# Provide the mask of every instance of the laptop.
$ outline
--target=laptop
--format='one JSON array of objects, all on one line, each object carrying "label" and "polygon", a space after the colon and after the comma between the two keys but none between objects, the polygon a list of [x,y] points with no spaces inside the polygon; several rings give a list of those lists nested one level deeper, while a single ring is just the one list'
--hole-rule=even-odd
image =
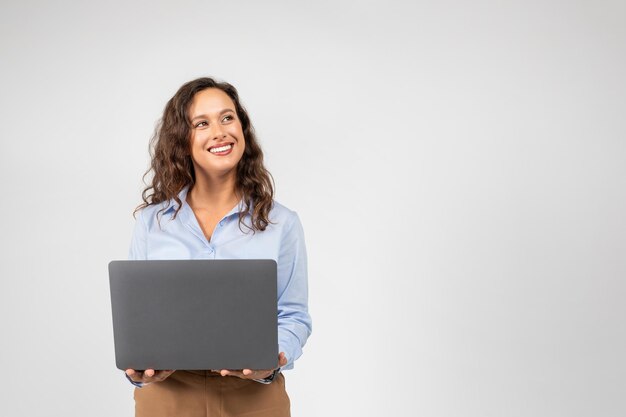
[{"label": "laptop", "polygon": [[272,369],[278,366],[277,304],[277,266],[274,260],[149,260],[113,261],[109,263],[109,270],[116,366],[123,370],[130,368],[138,370],[153,369],[164,370]]}]

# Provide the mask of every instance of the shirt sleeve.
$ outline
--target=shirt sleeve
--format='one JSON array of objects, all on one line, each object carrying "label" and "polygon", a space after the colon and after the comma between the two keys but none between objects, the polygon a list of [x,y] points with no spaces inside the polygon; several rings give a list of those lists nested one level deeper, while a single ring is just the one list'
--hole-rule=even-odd
[{"label": "shirt sleeve", "polygon": [[130,260],[147,260],[147,227],[144,219],[143,210],[140,210],[136,220],[131,239],[128,258]]},{"label": "shirt sleeve", "polygon": [[312,322],[308,310],[308,291],[307,258],[303,229],[297,214],[293,213],[289,223],[285,228],[281,241],[278,263],[278,336],[279,350],[285,353],[288,363],[280,369],[292,369],[294,361],[302,355],[302,349],[312,331]]},{"label": "shirt sleeve", "polygon": [[[143,210],[138,214],[132,234],[128,257],[129,260],[142,260],[147,258],[147,242],[146,238],[147,234],[147,229],[143,217]],[[141,388],[147,385],[149,383],[135,382],[124,372],[124,374],[128,381],[136,387]]]}]

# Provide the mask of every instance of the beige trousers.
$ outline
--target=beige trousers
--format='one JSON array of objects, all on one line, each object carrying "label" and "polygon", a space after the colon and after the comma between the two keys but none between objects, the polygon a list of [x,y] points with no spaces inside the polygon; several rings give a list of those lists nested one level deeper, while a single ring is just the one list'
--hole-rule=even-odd
[{"label": "beige trousers", "polygon": [[290,417],[290,401],[285,389],[285,379],[281,372],[271,384],[263,384],[253,381],[230,376],[223,377],[216,373],[208,371],[176,371],[165,380],[157,383],[152,383],[142,388],[136,388],[134,393],[135,403],[135,417],[233,417],[237,416],[256,417]]}]

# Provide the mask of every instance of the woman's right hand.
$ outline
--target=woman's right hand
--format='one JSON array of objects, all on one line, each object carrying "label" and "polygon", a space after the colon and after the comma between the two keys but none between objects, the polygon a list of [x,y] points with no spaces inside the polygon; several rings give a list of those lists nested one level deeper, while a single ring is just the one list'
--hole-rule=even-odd
[{"label": "woman's right hand", "polygon": [[148,369],[144,371],[136,371],[132,369],[128,369],[125,371],[129,378],[135,382],[141,382],[145,384],[155,382],[160,382],[164,380],[176,371],[172,370],[162,370],[156,371],[153,369]]}]

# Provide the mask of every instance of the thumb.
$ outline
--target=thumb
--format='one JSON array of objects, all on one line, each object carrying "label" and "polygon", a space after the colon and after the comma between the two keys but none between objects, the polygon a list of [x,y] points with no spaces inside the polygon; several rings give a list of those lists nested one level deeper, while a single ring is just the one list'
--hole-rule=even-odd
[{"label": "thumb", "polygon": [[279,357],[279,367],[285,366],[287,363],[288,362],[286,357],[284,353],[285,352],[280,352]]}]

